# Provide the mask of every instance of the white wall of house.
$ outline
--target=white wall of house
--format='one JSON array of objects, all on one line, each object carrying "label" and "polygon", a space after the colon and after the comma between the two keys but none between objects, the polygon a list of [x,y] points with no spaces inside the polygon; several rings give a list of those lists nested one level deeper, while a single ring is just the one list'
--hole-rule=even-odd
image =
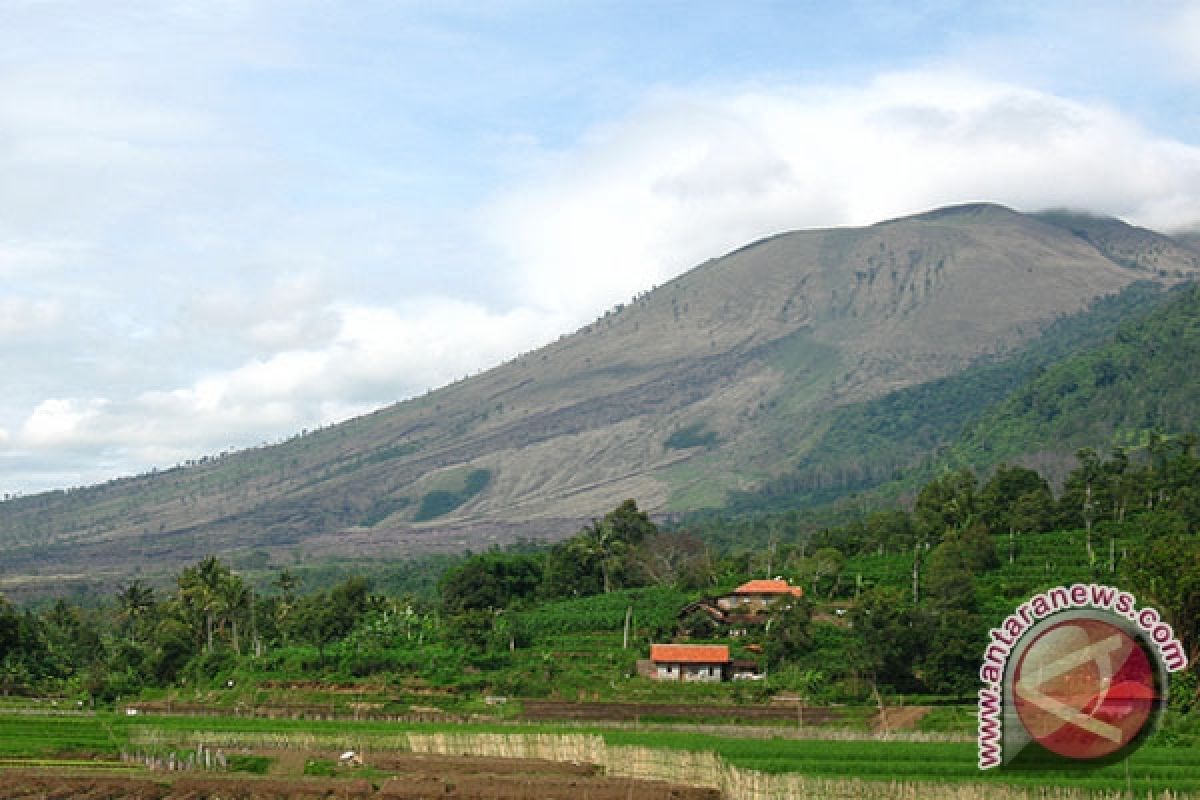
[{"label": "white wall of house", "polygon": [[723,665],[717,664],[695,664],[661,663],[656,665],[655,677],[659,680],[675,680],[705,682],[720,682],[723,677]]},{"label": "white wall of house", "polygon": [[718,607],[725,611],[745,613],[754,613],[766,610],[776,601],[787,595],[773,594],[744,594],[742,595],[729,595],[718,598]]}]

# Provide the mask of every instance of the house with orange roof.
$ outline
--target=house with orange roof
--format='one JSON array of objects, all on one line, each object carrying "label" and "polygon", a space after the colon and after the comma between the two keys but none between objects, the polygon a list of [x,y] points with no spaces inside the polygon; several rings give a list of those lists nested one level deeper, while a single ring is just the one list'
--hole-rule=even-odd
[{"label": "house with orange roof", "polygon": [[679,611],[678,616],[683,630],[692,627],[688,621],[706,616],[714,625],[727,629],[731,636],[745,635],[748,626],[762,625],[767,621],[769,612],[789,608],[793,600],[803,597],[804,593],[802,587],[790,585],[785,579],[778,578],[767,580],[751,580],[739,586],[727,594],[716,597],[708,597],[689,603]]},{"label": "house with orange roof", "polygon": [[746,615],[756,615],[765,612],[777,603],[803,597],[803,588],[790,585],[787,580],[781,578],[752,580],[737,587],[730,593],[716,599],[716,607],[727,614]]},{"label": "house with orange roof", "polygon": [[661,680],[713,682],[723,681],[731,663],[729,647],[724,645],[658,644],[652,644],[651,649],[652,677]]}]

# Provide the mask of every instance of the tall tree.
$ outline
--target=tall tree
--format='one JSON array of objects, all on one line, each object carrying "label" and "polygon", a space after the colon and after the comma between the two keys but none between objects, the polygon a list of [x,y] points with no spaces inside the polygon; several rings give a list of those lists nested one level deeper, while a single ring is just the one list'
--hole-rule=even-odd
[{"label": "tall tree", "polygon": [[229,568],[214,556],[209,556],[195,565],[184,569],[177,580],[181,605],[195,625],[203,625],[201,633],[207,653],[213,650],[217,624],[227,606],[230,572]]},{"label": "tall tree", "polygon": [[921,576],[922,560],[929,548],[942,540],[948,533],[964,529],[975,520],[978,512],[977,493],[977,479],[970,469],[965,467],[958,470],[946,472],[922,487],[916,499],[912,516],[915,534],[913,548],[912,587],[912,603],[919,602],[921,594]]},{"label": "tall tree", "polygon": [[155,591],[139,579],[136,579],[118,593],[118,608],[122,629],[132,643],[144,639],[146,622],[156,604]]},{"label": "tall tree", "polygon": [[686,590],[697,589],[709,584],[712,573],[712,566],[707,546],[699,537],[689,532],[661,532],[646,538],[637,550],[634,560],[639,576],[649,583],[664,586],[675,586]]},{"label": "tall tree", "polygon": [[964,529],[977,518],[978,512],[977,479],[970,469],[965,467],[958,470],[947,472],[926,484],[919,492],[914,505],[913,515],[918,534],[924,537],[926,541],[937,543],[948,531]]},{"label": "tall tree", "polygon": [[777,601],[771,610],[767,625],[769,634],[766,649],[766,653],[769,663],[776,666],[805,654],[812,648],[811,622],[812,618],[812,604],[806,596]]},{"label": "tall tree", "polygon": [[251,610],[252,594],[249,588],[238,575],[230,573],[222,577],[219,586],[219,592],[220,598],[219,605],[223,618],[228,621],[230,628],[231,644],[236,654],[241,655],[239,628],[239,622],[246,618]]},{"label": "tall tree", "polygon": [[1142,540],[1132,547],[1121,568],[1125,581],[1143,603],[1154,605],[1172,627],[1188,653],[1189,662],[1195,670],[1200,662],[1200,533],[1190,529],[1182,513],[1161,509],[1143,513],[1133,520],[1142,534]]},{"label": "tall tree", "polygon": [[285,567],[279,573],[274,580],[274,584],[279,591],[279,602],[274,606],[275,614],[275,624],[286,646],[290,627],[289,617],[296,602],[295,591],[299,584],[298,578]]},{"label": "tall tree", "polygon": [[1049,485],[1036,470],[1020,466],[1001,465],[981,489],[979,499],[980,517],[991,532],[1015,534],[1017,524],[1014,518],[1017,503],[1022,496],[1043,497],[1052,501]]},{"label": "tall tree", "polygon": [[874,690],[881,685],[901,691],[908,691],[919,687],[913,669],[923,653],[925,638],[922,634],[914,608],[907,603],[902,593],[887,587],[865,591],[849,614],[854,635],[854,645],[851,655],[852,666],[862,679]]},{"label": "tall tree", "polygon": [[603,518],[588,525],[570,542],[569,547],[582,561],[592,564],[599,570],[603,591],[607,593],[626,584],[630,580],[629,557],[644,539],[657,533],[657,528],[645,512],[638,510],[635,500],[627,499]]},{"label": "tall tree", "polygon": [[507,608],[514,602],[531,599],[539,592],[543,577],[543,560],[539,555],[525,554],[488,553],[471,557],[446,572],[439,583],[439,592],[444,612],[454,614],[469,610],[493,610]]}]

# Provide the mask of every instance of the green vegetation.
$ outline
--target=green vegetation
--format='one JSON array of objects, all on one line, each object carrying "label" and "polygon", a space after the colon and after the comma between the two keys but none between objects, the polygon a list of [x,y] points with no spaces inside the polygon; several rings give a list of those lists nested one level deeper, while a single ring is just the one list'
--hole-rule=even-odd
[{"label": "green vegetation", "polygon": [[414,521],[419,522],[428,521],[447,514],[457,509],[486,488],[491,479],[491,471],[484,469],[475,469],[466,474],[461,487],[450,489],[434,489],[422,496]]},{"label": "green vegetation", "polygon": [[[1193,658],[1200,645],[1200,464],[1196,436],[1152,437],[1145,448],[1103,456],[1085,448],[1058,492],[1030,467],[1004,465],[983,479],[968,469],[946,470],[919,488],[910,509],[875,511],[813,533],[795,511],[733,521],[715,516],[661,530],[629,500],[553,547],[469,555],[441,573],[435,602],[377,593],[362,576],[350,576],[331,587],[305,591],[289,571],[280,571],[269,594],[254,592],[231,567],[212,556],[180,572],[169,596],[134,580],[107,605],[86,608],[63,601],[36,611],[0,603],[0,679],[9,694],[53,694],[70,715],[0,713],[0,763],[26,767],[59,754],[188,753],[190,748],[305,747],[304,774],[341,778],[350,773],[323,755],[340,748],[405,749],[411,734],[588,734],[607,746],[715,754],[721,765],[775,775],[953,784],[1056,786],[1095,791],[1200,791],[1197,667],[1172,678],[1171,706],[1163,729],[1125,765],[1086,771],[981,774],[976,767],[972,709],[986,630],[1034,592],[1063,583],[1095,581],[1122,586],[1161,611]],[[652,643],[672,640],[728,644],[734,659],[755,662],[768,676],[756,682],[674,683],[640,678],[637,667]],[[736,635],[684,607],[763,575],[782,575],[804,588],[805,597],[772,607]],[[539,709],[572,708],[561,701],[637,704],[636,716],[623,726],[589,729],[586,723],[523,723]],[[956,736],[969,741],[881,741],[870,738],[884,706],[937,705],[911,736]],[[805,721],[806,709],[756,718],[779,707],[766,701],[783,693],[829,710],[847,741],[832,740],[827,721]],[[254,772],[271,771],[268,757],[244,755],[227,768]],[[810,739],[768,738],[761,726],[806,728]],[[266,708],[320,719],[269,719],[242,714]],[[737,734],[700,732],[715,722],[745,726]],[[143,710],[135,716],[105,710],[132,702]],[[170,710],[226,716],[159,716]]]},{"label": "green vegetation", "polygon": [[697,423],[675,430],[666,440],[663,445],[668,449],[686,449],[696,447],[709,448],[718,442],[718,435],[715,431],[707,430],[704,423]]},{"label": "green vegetation", "polygon": [[[378,593],[364,576],[350,576],[328,588],[304,589],[293,572],[281,570],[269,592],[254,591],[232,568],[212,556],[182,571],[170,596],[134,580],[105,607],[77,606],[62,600],[35,613],[0,602],[0,688],[9,693],[50,693],[91,706],[133,697],[230,706],[261,701],[259,686],[309,680],[366,684],[389,698],[375,709],[404,714],[412,705],[462,711],[476,707],[484,696],[666,702],[686,699],[723,704],[756,701],[781,691],[797,692],[812,702],[858,702],[882,694],[970,699],[987,629],[1023,599],[1051,585],[1090,579],[1119,584],[1160,608],[1191,654],[1200,649],[1200,462],[1193,437],[1153,438],[1147,448],[1104,458],[1084,449],[1057,497],[1039,473],[1026,467],[1002,466],[983,482],[969,469],[946,471],[920,488],[911,510],[877,511],[813,532],[794,511],[737,521],[714,516],[662,531],[630,500],[553,547],[472,555],[449,565],[441,574],[436,600]],[[735,658],[754,661],[770,675],[759,684],[670,685],[636,677],[636,665],[655,641],[728,642]],[[733,639],[702,614],[680,614],[686,605],[763,575],[783,575],[806,590],[804,597]],[[347,696],[291,693],[288,701],[325,705],[334,713],[353,713]],[[1195,704],[1196,680],[1188,677],[1174,702],[1185,712]]]},{"label": "green vegetation", "polygon": [[324,759],[310,759],[304,764],[303,774],[309,776],[321,776],[332,777],[338,775],[338,768],[335,761]]},{"label": "green vegetation", "polygon": [[275,759],[268,756],[260,756],[245,754],[232,754],[227,757],[227,765],[230,772],[245,772],[253,774],[266,774]]},{"label": "green vegetation", "polygon": [[0,758],[33,758],[50,756],[63,753],[116,755],[129,744],[128,731],[122,720],[115,715],[81,716],[48,716],[24,714],[20,715],[2,714],[0,728]]},{"label": "green vegetation", "polygon": [[396,498],[386,497],[373,503],[359,524],[365,527],[374,527],[392,515],[405,509],[411,504],[411,499],[406,497]]},{"label": "green vegetation", "polygon": [[[712,753],[731,766],[770,774],[836,778],[856,777],[865,780],[1074,788],[1102,792],[1120,792],[1132,787],[1139,795],[1168,788],[1176,792],[1200,792],[1200,763],[1190,756],[1195,743],[1149,744],[1132,755],[1127,765],[1049,772],[979,772],[973,742],[904,741],[857,738],[848,740],[767,738],[680,731],[542,724],[520,726],[471,723],[439,724],[385,724],[353,721],[307,722],[214,716],[202,720],[167,717],[135,719],[103,714],[64,717],[0,714],[0,768],[37,766],[129,769],[119,762],[98,760],[141,748],[149,741],[166,750],[185,751],[201,742],[228,749],[246,746],[297,749],[331,749],[357,742],[374,752],[407,750],[412,746],[409,736],[450,735],[464,753],[474,735],[500,734],[515,739],[532,734],[578,740],[582,736],[597,737],[619,759],[624,752]],[[330,777],[375,773],[349,772],[330,759],[312,755],[304,760],[303,775]],[[270,769],[271,756],[228,755],[228,770],[262,774]],[[66,761],[48,757],[64,753],[90,756]],[[37,737],[40,749],[28,737],[44,727],[48,733]],[[97,743],[80,750],[80,743]]]},{"label": "green vegetation", "polygon": [[[1025,408],[1024,396],[1032,392],[1059,398],[1057,389],[1038,390],[1052,366],[1071,375],[1087,368],[1072,364],[1074,354],[1110,340],[1125,339],[1132,349],[1154,354],[1162,368],[1177,368],[1195,355],[1165,343],[1147,350],[1140,329],[1126,320],[1144,318],[1153,329],[1163,317],[1185,324],[1200,311],[1194,289],[1171,293],[1152,283],[1135,283],[1116,295],[1098,299],[1086,311],[1057,320],[1023,350],[1001,359],[984,359],[951,376],[892,392],[876,399],[839,408],[832,415],[829,427],[794,468],[753,491],[734,493],[726,506],[733,513],[824,504],[846,494],[899,480],[909,487],[929,478],[946,462],[945,451],[953,446],[958,457],[979,467],[995,466],[1000,460],[1043,449],[1050,443],[1069,453],[1072,447],[1099,446],[1125,435],[1118,423],[1101,415],[1086,432],[1063,439],[1063,431],[1011,423],[1003,436],[991,418],[1003,419],[1014,408]],[[1184,431],[1197,425],[1190,415],[1171,413],[1149,416],[1144,422],[1156,430]],[[1115,385],[1110,391],[1112,406],[1120,408],[1130,390],[1149,397],[1160,386]],[[1188,408],[1187,398],[1195,398],[1194,387],[1186,383],[1169,392],[1175,409]],[[1111,364],[1112,355],[1094,355],[1096,363]],[[1088,418],[1066,412],[1054,415],[1064,420]],[[1053,382],[1060,390],[1066,379]]]},{"label": "green vegetation", "polygon": [[1171,302],[1145,317],[1122,324],[1108,342],[1045,369],[993,407],[968,429],[955,450],[973,461],[1009,457],[1029,450],[1030,442],[1057,442],[1059,447],[1145,446],[1155,432],[1181,433],[1195,429],[1200,421],[1196,400],[1200,393],[1200,375],[1189,366],[1200,362],[1200,286],[1189,286],[1176,293]]}]

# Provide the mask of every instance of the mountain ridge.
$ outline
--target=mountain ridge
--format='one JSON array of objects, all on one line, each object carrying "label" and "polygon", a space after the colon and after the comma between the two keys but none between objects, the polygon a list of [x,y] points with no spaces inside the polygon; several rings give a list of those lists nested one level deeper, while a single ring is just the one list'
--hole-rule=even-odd
[{"label": "mountain ridge", "polygon": [[[968,204],[862,227],[788,232],[759,240],[707,262],[537,350],[430,393],[277,445],[89,489],[46,494],[0,504],[0,544],[7,552],[1,581],[14,582],[98,573],[116,580],[130,574],[131,564],[165,569],[209,553],[265,549],[273,563],[354,553],[380,557],[491,546],[516,539],[561,537],[630,496],[660,515],[721,505],[731,492],[751,489],[779,474],[819,443],[832,410],[957,373],[980,358],[1001,356],[1040,334],[1053,320],[1142,279],[1172,284],[1200,273],[1200,254],[1187,244],[1113,220],[1083,222],[1067,213],[1049,220],[991,204]],[[434,492],[462,499],[439,517],[417,520],[418,511]],[[467,497],[456,493],[470,473],[487,474],[485,486]]]}]

